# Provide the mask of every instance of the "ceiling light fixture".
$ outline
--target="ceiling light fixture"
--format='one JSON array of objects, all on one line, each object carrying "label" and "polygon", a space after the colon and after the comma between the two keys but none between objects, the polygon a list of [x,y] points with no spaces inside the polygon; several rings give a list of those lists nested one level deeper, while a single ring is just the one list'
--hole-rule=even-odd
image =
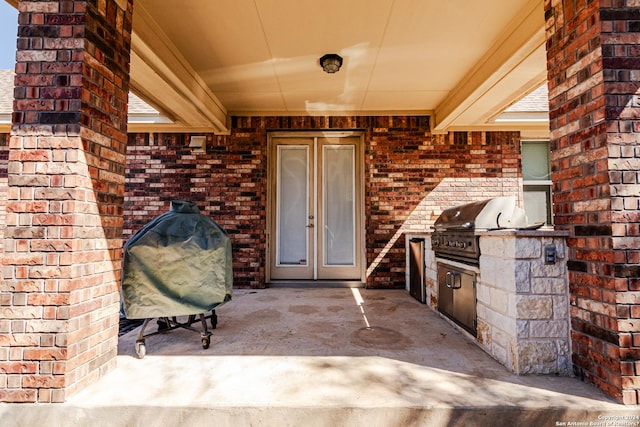
[{"label": "ceiling light fixture", "polygon": [[326,54],[320,58],[320,65],[324,71],[331,74],[335,73],[340,70],[343,62],[343,58],[336,54]]}]

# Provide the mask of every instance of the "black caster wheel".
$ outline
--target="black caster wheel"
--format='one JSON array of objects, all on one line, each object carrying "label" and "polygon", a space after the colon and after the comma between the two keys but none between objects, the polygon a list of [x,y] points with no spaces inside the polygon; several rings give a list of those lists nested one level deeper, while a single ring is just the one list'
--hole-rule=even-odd
[{"label": "black caster wheel", "polygon": [[202,345],[203,349],[208,349],[210,346],[210,337],[203,337],[202,340]]},{"label": "black caster wheel", "polygon": [[146,348],[145,341],[143,340],[137,340],[135,344],[135,350],[136,354],[139,359],[143,359],[145,357],[146,353]]}]

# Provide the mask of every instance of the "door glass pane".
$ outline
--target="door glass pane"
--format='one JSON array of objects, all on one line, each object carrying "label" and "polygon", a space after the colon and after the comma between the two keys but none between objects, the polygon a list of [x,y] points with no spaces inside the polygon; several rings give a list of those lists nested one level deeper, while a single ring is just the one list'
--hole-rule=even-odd
[{"label": "door glass pane", "polygon": [[307,225],[308,213],[308,148],[304,146],[287,146],[278,148],[278,187],[277,192],[278,232],[278,252],[277,257],[279,265],[308,265],[308,259]]},{"label": "door glass pane", "polygon": [[355,155],[354,146],[341,145],[323,146],[323,202],[324,224],[323,232],[324,246],[324,266],[342,266],[355,264],[355,202],[354,198],[355,190]]}]

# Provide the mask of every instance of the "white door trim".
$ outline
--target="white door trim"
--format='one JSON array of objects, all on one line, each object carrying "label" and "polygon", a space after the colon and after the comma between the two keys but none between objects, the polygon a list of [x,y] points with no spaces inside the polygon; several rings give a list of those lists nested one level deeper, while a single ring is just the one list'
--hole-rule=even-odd
[{"label": "white door trim", "polygon": [[279,226],[276,211],[278,204],[277,195],[278,187],[277,183],[278,171],[278,144],[280,139],[312,139],[312,146],[313,168],[311,172],[312,176],[312,184],[309,190],[312,201],[309,206],[313,211],[310,215],[314,225],[310,237],[316,250],[315,259],[310,261],[313,265],[312,281],[319,280],[319,263],[325,261],[325,254],[316,252],[320,249],[321,230],[319,226],[315,226],[319,213],[319,196],[318,192],[322,187],[319,155],[321,147],[319,140],[323,138],[335,138],[356,137],[354,153],[355,157],[354,184],[355,205],[354,220],[354,233],[357,240],[354,246],[355,256],[354,260],[357,267],[359,277],[321,277],[322,280],[358,280],[364,283],[366,268],[365,245],[364,184],[364,153],[363,132],[351,131],[325,131],[291,132],[280,131],[268,133],[267,208],[267,214],[266,283],[276,280],[307,280],[311,278],[301,279],[284,277],[280,274],[275,275],[273,271],[276,267],[277,230]]}]

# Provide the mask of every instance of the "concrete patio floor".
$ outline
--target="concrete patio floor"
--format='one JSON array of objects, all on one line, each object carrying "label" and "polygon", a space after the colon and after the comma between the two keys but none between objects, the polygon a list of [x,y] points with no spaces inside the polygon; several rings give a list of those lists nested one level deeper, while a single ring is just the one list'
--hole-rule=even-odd
[{"label": "concrete patio floor", "polygon": [[117,367],[102,379],[69,398],[65,404],[41,405],[0,404],[0,425],[7,426],[277,426],[477,426],[640,425],[640,408],[617,404],[595,388],[574,378],[513,375],[444,319],[402,290],[374,290],[335,288],[273,288],[261,290],[236,290],[232,301],[218,309],[218,327],[213,333],[210,349],[203,350],[199,334],[181,329],[146,339],[147,357],[136,359],[134,347],[138,329],[120,337]]}]

